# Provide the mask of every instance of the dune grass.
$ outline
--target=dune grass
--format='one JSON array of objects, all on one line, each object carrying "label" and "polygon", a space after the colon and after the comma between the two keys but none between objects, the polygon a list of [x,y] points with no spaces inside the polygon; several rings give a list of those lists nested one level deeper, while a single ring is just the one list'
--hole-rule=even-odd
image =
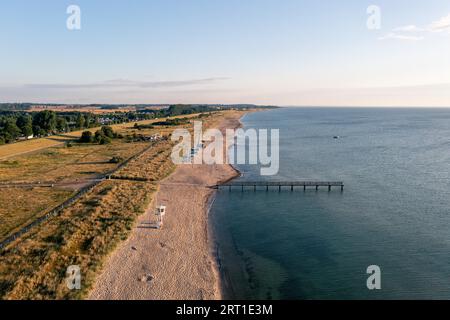
[{"label": "dune grass", "polygon": [[[130,181],[106,180],[97,185],[93,190],[85,195],[72,206],[66,209],[58,216],[49,220],[17,240],[0,253],[0,299],[79,299],[85,297],[93,283],[96,274],[100,269],[105,256],[122,241],[127,238],[138,216],[144,212],[157,188],[156,183]],[[167,152],[154,157],[150,156],[140,157],[130,163],[138,171],[146,170],[146,176],[162,178],[171,173],[174,168]],[[78,265],[81,269],[83,281],[82,290],[69,290],[65,284],[66,270],[71,265]],[[138,165],[133,165],[134,161],[139,163],[144,159],[148,160],[151,164],[144,169]],[[148,153],[156,154],[152,148]]]},{"label": "dune grass", "polygon": [[[81,298],[87,293],[104,258],[119,242],[126,239],[133,226],[136,217],[141,214],[156,189],[155,185],[146,183],[123,181],[105,181],[71,207],[63,211],[61,215],[47,222],[20,239],[0,254],[0,299],[76,299]],[[79,265],[82,275],[82,290],[68,290],[65,281],[67,268],[72,265]]]},{"label": "dune grass", "polygon": [[[73,191],[59,188],[58,189],[44,188],[29,188],[25,189],[21,188],[0,188],[0,201],[2,205],[0,207],[0,240],[17,231],[22,227],[33,221],[48,210],[48,208],[55,207],[73,194]],[[14,201],[8,200],[9,199],[14,199]]]}]

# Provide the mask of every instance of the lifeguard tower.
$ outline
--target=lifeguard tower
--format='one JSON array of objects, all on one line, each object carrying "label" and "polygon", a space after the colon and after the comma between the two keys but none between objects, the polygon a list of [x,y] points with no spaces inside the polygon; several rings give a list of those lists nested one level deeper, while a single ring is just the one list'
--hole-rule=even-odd
[{"label": "lifeguard tower", "polygon": [[156,208],[155,214],[157,218],[157,229],[161,229],[163,225],[163,219],[166,213],[166,206],[162,206],[162,205]]}]

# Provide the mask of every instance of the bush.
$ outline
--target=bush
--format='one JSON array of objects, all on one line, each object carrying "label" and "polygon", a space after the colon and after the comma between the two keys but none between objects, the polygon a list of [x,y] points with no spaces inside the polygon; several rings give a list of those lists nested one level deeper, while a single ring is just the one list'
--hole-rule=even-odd
[{"label": "bush", "polygon": [[113,138],[123,138],[123,136],[118,134],[114,132],[112,128],[108,126],[103,126],[100,130],[96,131],[95,134],[94,141],[99,143],[100,144],[107,144],[111,143]]},{"label": "bush", "polygon": [[109,126],[103,126],[100,130],[103,135],[111,139],[115,137],[116,134],[114,133],[113,129]]},{"label": "bush", "polygon": [[112,142],[111,138],[110,138],[106,136],[101,136],[99,142],[99,144],[103,145],[106,144],[110,144]]},{"label": "bush", "polygon": [[104,138],[104,135],[102,131],[100,130],[99,130],[95,132],[94,142],[95,141],[99,143],[102,138],[103,136]]},{"label": "bush", "polygon": [[124,160],[120,157],[116,157],[118,156],[111,158],[109,161],[109,163],[113,163],[116,164],[121,162]]},{"label": "bush", "polygon": [[84,131],[79,141],[81,143],[90,143],[94,142],[94,140],[92,132],[88,131]]}]

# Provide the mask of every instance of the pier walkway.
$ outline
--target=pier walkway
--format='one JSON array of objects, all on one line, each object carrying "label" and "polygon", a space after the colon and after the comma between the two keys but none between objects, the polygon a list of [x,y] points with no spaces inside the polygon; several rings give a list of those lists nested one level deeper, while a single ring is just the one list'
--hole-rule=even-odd
[{"label": "pier walkway", "polygon": [[320,187],[324,187],[328,188],[328,191],[331,191],[333,187],[338,187],[342,192],[344,189],[344,183],[340,181],[234,181],[214,186],[215,189],[221,189],[228,188],[230,191],[234,188],[239,188],[243,191],[247,188],[252,188],[255,192],[258,188],[264,187],[268,191],[272,187],[276,187],[280,192],[283,187],[288,188],[293,192],[295,187],[302,187],[305,192],[307,188],[314,188],[318,191]]}]

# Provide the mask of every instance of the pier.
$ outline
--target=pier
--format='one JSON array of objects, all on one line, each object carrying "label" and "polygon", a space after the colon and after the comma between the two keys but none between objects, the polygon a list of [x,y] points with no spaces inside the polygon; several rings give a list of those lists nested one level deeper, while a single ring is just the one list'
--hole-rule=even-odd
[{"label": "pier", "polygon": [[333,187],[341,188],[339,189],[344,192],[344,183],[340,181],[280,181],[237,181],[235,182],[230,182],[219,185],[214,186],[215,189],[221,189],[228,188],[230,191],[234,188],[239,188],[243,191],[247,189],[252,188],[255,192],[259,186],[259,188],[265,188],[266,191],[269,191],[269,188],[278,188],[279,191],[281,191],[283,187],[288,188],[292,191],[294,191],[295,187],[302,187],[305,192],[309,188],[314,188],[317,192],[321,186],[322,187],[328,188],[328,191],[331,191]]}]

